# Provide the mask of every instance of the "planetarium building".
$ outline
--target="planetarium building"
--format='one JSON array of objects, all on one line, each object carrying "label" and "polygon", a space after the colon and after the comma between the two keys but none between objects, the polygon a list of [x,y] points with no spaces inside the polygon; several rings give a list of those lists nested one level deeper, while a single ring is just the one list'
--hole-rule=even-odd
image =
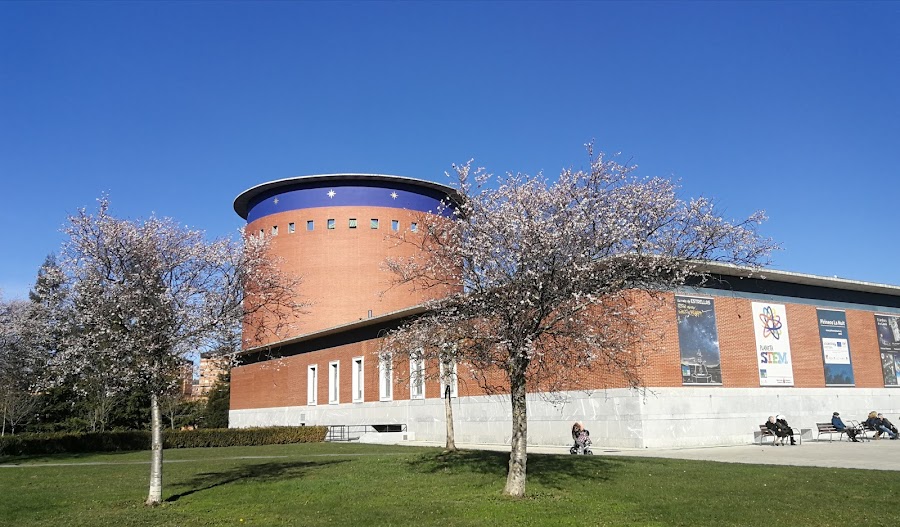
[{"label": "planetarium building", "polygon": [[[529,394],[529,444],[568,445],[571,421],[584,421],[596,445],[624,447],[665,447],[750,443],[767,415],[785,414],[793,427],[815,431],[816,422],[827,422],[835,410],[847,419],[862,420],[871,409],[896,419],[900,413],[900,287],[779,271],[752,272],[739,267],[711,264],[706,269],[712,280],[670,293],[665,310],[653,321],[663,338],[653,350],[642,350],[644,390],[632,390],[608,376],[556,398],[539,393]],[[410,364],[388,367],[377,360],[381,335],[423,312],[423,303],[450,292],[443,288],[416,290],[394,284],[383,263],[389,258],[415,257],[415,238],[428,215],[446,215],[456,190],[433,182],[394,176],[358,174],[334,174],[291,178],[261,184],[238,195],[233,208],[247,223],[247,232],[271,237],[270,249],[286,273],[302,278],[301,293],[309,311],[296,319],[297,333],[248,342],[232,372],[230,426],[239,427],[282,425],[341,425],[398,434],[407,439],[442,441],[445,435],[443,388],[437,381],[409,382]],[[457,442],[503,444],[511,439],[509,397],[484,392],[461,364],[451,388]]]}]

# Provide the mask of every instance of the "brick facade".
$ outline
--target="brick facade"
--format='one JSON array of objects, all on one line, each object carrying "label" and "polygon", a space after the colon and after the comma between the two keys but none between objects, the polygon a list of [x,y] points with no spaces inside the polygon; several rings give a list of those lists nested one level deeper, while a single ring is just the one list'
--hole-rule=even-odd
[{"label": "brick facade", "polygon": [[[747,434],[770,413],[787,413],[803,419],[827,419],[831,408],[859,412],[877,403],[888,414],[899,392],[885,386],[875,313],[900,317],[900,288],[773,271],[764,279],[744,269],[709,264],[713,281],[684,287],[678,295],[713,298],[718,349],[721,384],[683,384],[683,378],[710,379],[693,375],[689,356],[682,361],[675,293],[663,294],[656,310],[650,299],[631,298],[648,306],[643,338],[630,353],[646,391],[635,396],[623,375],[598,369],[575,372],[578,383],[567,396],[578,403],[568,408],[540,401],[539,386],[531,385],[536,413],[529,409],[529,435],[552,444],[568,419],[585,420],[606,444],[625,446],[671,446],[745,442]],[[235,202],[235,210],[249,220],[247,234],[272,236],[270,251],[282,260],[283,271],[303,279],[302,294],[310,312],[297,320],[298,334],[250,344],[242,365],[231,369],[231,412],[236,427],[282,424],[405,424],[424,437],[440,437],[441,391],[438,380],[426,380],[423,399],[410,400],[410,363],[395,363],[391,399],[381,400],[378,351],[382,332],[421,312],[421,303],[447,293],[446,289],[415,290],[391,284],[392,275],[384,268],[385,259],[414,257],[416,236],[410,225],[421,224],[447,189],[434,184],[387,176],[352,176],[345,182],[337,175],[270,182],[245,192]],[[793,385],[761,386],[752,302],[782,304],[788,328]],[[458,373],[459,438],[463,441],[504,442],[508,437],[483,423],[508,419],[507,406],[486,391],[461,364]],[[855,386],[827,386],[817,308],[844,311]],[[353,400],[354,359],[363,359],[363,399]],[[338,364],[337,400],[329,390],[333,362]],[[316,368],[315,404],[310,404],[310,365]],[[504,384],[502,372],[485,372],[494,386]],[[435,378],[437,364],[428,364],[425,369]],[[337,196],[350,196],[350,202],[330,201]],[[711,426],[722,431],[711,436]],[[900,336],[894,344],[900,353]]]}]

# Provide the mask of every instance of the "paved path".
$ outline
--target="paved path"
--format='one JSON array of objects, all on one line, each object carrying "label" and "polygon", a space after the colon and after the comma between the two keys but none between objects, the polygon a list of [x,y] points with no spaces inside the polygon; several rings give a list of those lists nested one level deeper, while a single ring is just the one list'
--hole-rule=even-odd
[{"label": "paved path", "polygon": [[[606,448],[596,444],[592,449],[595,455],[651,457],[714,461],[734,463],[810,466],[900,471],[900,440],[885,440],[854,443],[846,441],[823,442],[805,441],[801,445],[772,447],[770,443],[763,445],[747,445],[712,447],[657,449],[649,449]],[[529,446],[528,451],[532,453],[568,454],[568,447],[540,446]],[[482,445],[458,444],[458,448],[496,450],[509,450],[509,445]],[[434,446],[443,446],[437,443],[413,442],[415,444]]]},{"label": "paved path", "polygon": [[[900,471],[900,441],[880,440],[858,443],[843,441],[828,442],[804,441],[802,445],[794,446],[748,445],[692,448],[650,449],[606,448],[597,445],[593,446],[594,455],[611,456],[653,457],[735,463],[810,466]],[[0,464],[0,468],[28,468],[75,465],[149,464],[149,461],[127,461],[123,462],[95,462]],[[569,455],[567,446],[529,446],[529,453]],[[509,445],[457,444],[460,449],[508,451]],[[300,457],[317,457],[383,455],[387,454],[348,453],[344,454],[309,454]],[[399,443],[399,445],[442,447],[442,443],[419,441]],[[257,459],[295,457],[291,456],[244,456],[221,459]],[[187,463],[201,460],[186,459],[180,460],[166,460],[166,463]]]}]

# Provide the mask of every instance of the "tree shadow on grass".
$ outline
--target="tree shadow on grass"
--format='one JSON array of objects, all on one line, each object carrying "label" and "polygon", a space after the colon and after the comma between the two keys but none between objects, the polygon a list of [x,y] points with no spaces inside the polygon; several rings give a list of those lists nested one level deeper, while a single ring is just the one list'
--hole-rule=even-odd
[{"label": "tree shadow on grass", "polygon": [[343,460],[333,460],[334,461],[301,462],[278,462],[244,465],[217,472],[208,472],[199,474],[187,481],[179,483],[179,485],[190,487],[190,490],[167,497],[166,502],[173,502],[190,495],[239,481],[254,482],[268,482],[299,478],[304,476],[310,469],[321,468],[325,466],[347,462]]},{"label": "tree shadow on grass", "polygon": [[[625,466],[633,461],[623,458],[612,459],[595,456],[555,455],[548,454],[528,454],[527,472],[529,480],[551,488],[561,489],[569,487],[575,482],[602,482],[611,480]],[[467,473],[478,473],[503,478],[507,476],[509,452],[459,450],[455,452],[444,452],[423,456],[409,462],[412,468],[421,472],[454,474]]]}]

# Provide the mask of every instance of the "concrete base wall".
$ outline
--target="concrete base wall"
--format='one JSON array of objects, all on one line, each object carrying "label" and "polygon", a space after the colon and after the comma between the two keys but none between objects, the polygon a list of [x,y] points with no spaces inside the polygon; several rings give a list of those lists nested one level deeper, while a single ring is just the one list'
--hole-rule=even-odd
[{"label": "concrete base wall", "polygon": [[[872,388],[703,388],[683,387],[650,389],[638,391],[624,389],[566,393],[552,399],[535,394],[528,398],[528,443],[534,445],[557,446],[571,444],[570,429],[574,420],[582,421],[589,430],[595,447],[660,448],[744,444],[754,441],[754,433],[769,415],[783,414],[794,428],[816,428],[814,423],[830,421],[832,411],[839,411],[844,420],[864,420],[870,410],[882,412],[896,424],[900,421],[900,389]],[[445,438],[444,402],[440,399],[231,410],[229,414],[231,427],[322,425],[405,424],[410,436],[418,440],[442,442]],[[480,396],[453,399],[454,425],[457,443],[509,444],[511,433],[511,411],[509,398],[502,396]]]}]

